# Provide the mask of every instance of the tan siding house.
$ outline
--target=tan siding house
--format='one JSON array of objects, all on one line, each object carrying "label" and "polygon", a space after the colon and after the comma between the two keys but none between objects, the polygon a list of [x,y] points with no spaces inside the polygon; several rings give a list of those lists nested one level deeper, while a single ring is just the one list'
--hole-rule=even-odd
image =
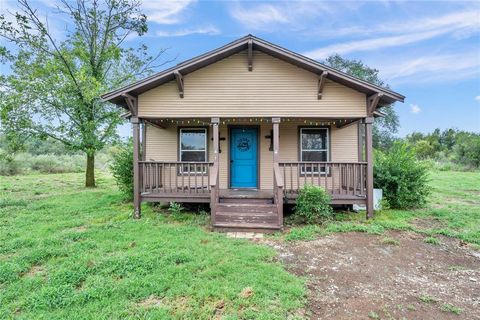
[{"label": "tan siding house", "polygon": [[135,216],[140,217],[140,202],[146,201],[210,202],[213,227],[219,230],[246,229],[275,230],[283,227],[283,203],[294,203],[300,189],[307,183],[320,186],[330,193],[333,204],[366,204],[368,217],[373,214],[373,182],[371,137],[373,118],[380,114],[378,107],[405,99],[402,95],[355,78],[290,51],[250,35],[133,84],[106,94],[101,98],[128,109],[133,128],[134,148]]}]

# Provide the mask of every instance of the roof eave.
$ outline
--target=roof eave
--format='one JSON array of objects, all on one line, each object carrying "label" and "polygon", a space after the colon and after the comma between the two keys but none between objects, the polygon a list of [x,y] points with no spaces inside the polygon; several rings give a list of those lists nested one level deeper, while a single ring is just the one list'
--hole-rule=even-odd
[{"label": "roof eave", "polygon": [[388,105],[397,101],[404,102],[404,96],[391,90],[377,86],[320,63],[319,62],[286,49],[251,35],[247,35],[226,45],[201,55],[185,61],[163,71],[135,82],[131,84],[107,93],[101,96],[102,100],[127,107],[123,100],[122,94],[127,93],[136,96],[141,93],[174,79],[173,72],[179,72],[184,75],[192,72],[201,68],[247,48],[249,41],[252,41],[254,49],[261,51],[301,67],[315,73],[328,72],[327,78],[331,80],[353,88],[368,95],[379,93],[383,93],[379,105]]}]

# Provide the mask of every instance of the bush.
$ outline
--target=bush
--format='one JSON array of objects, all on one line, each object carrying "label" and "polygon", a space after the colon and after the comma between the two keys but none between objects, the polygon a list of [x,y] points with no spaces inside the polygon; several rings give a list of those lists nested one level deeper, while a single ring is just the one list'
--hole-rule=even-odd
[{"label": "bush", "polygon": [[421,161],[417,160],[414,150],[406,144],[401,142],[396,142],[391,149],[386,154],[379,151],[375,152],[374,167],[374,183],[376,188],[382,188],[384,196],[392,208],[396,208],[400,209],[421,207],[425,205],[430,191],[428,184],[428,165]]},{"label": "bush", "polygon": [[25,162],[28,167],[33,171],[44,173],[58,173],[79,172],[83,172],[85,165],[85,156],[81,155],[63,155],[46,154],[42,155],[38,155],[34,156],[28,155],[20,155],[19,158],[25,157]]},{"label": "bush", "polygon": [[124,194],[125,199],[129,200],[133,200],[133,148],[130,143],[120,148],[116,152],[112,154],[112,160],[110,168],[120,190]]},{"label": "bush", "polygon": [[466,166],[470,168],[480,168],[480,134],[462,132],[457,135],[457,139],[456,143],[453,147],[453,157],[455,161]]},{"label": "bush", "polygon": [[172,215],[177,216],[184,210],[183,206],[179,203],[174,202],[170,202],[169,205],[169,210]]},{"label": "bush", "polygon": [[22,172],[21,167],[19,163],[13,159],[9,159],[1,158],[0,156],[0,176],[10,176],[19,174]]},{"label": "bush", "polygon": [[295,215],[303,221],[301,222],[310,223],[321,223],[331,219],[333,216],[333,210],[330,204],[331,199],[329,194],[324,189],[320,187],[306,184],[299,192],[299,194],[295,208]]}]

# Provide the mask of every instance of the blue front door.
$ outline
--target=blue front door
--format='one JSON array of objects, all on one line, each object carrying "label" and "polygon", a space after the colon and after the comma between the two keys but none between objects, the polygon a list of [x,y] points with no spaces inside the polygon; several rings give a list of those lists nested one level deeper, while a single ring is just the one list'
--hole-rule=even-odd
[{"label": "blue front door", "polygon": [[231,128],[230,145],[230,188],[257,188],[257,135],[258,133],[256,128]]}]

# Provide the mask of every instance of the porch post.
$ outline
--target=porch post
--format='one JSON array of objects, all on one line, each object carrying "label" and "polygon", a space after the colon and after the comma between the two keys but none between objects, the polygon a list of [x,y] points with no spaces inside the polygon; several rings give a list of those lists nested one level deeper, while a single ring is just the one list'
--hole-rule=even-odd
[{"label": "porch post", "polygon": [[140,194],[140,174],[139,170],[140,136],[139,121],[138,117],[131,117],[131,120],[133,132],[133,176],[134,182],[133,180],[134,186],[134,212],[133,217],[138,220],[141,216],[141,208],[140,203],[141,205]]},{"label": "porch post", "polygon": [[279,118],[272,118],[273,132],[272,130],[273,135],[272,140],[273,138],[273,157],[274,173],[273,171],[274,177],[274,197],[276,201],[277,206],[278,218],[278,223],[281,228],[283,225],[283,180],[280,176],[279,161],[279,126],[281,119]]},{"label": "porch post", "polygon": [[211,118],[213,141],[213,164],[212,171],[210,177],[211,192],[210,195],[210,204],[212,225],[215,225],[216,211],[216,206],[218,201],[219,193],[219,149],[220,151],[219,144],[219,119],[220,118],[216,117]]},{"label": "porch post", "polygon": [[141,121],[141,129],[142,127],[141,134],[141,157],[139,158],[143,161],[146,161],[146,122],[143,118]]},{"label": "porch post", "polygon": [[212,135],[213,133],[213,154],[214,158],[213,160],[214,162],[218,162],[219,160],[219,126],[218,128],[219,122],[219,118],[217,117],[211,119],[213,130]]},{"label": "porch post", "polygon": [[367,183],[366,190],[367,202],[366,206],[367,210],[367,216],[366,214],[367,219],[372,218],[374,213],[373,194],[373,151],[372,130],[372,126],[374,119],[373,117],[368,117],[364,119],[365,127],[365,154],[367,165],[367,178],[366,176]]}]

